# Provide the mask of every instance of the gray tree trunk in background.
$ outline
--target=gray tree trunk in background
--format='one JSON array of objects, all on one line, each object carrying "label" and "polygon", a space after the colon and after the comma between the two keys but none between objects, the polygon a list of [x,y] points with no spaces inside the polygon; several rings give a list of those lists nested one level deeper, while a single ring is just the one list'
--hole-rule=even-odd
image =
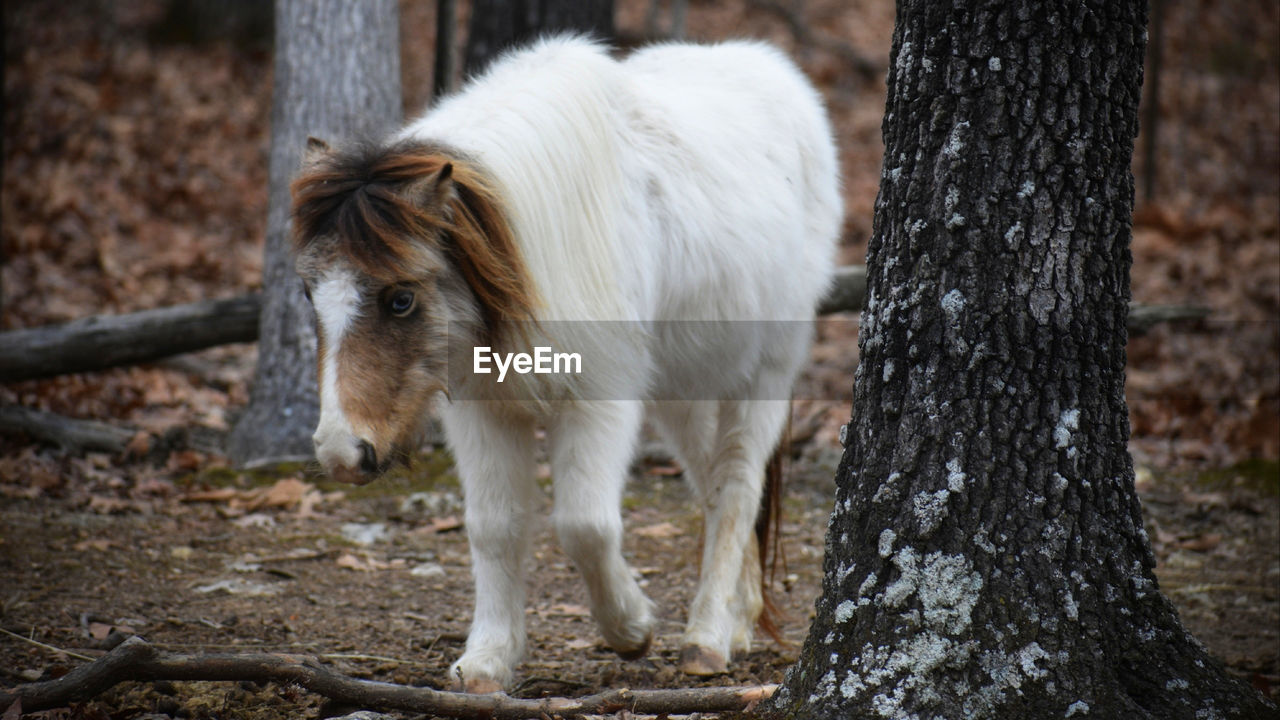
[{"label": "gray tree trunk in background", "polygon": [[557,31],[575,31],[588,34],[609,42],[614,38],[613,0],[474,0],[471,5],[471,12],[463,70],[468,77],[482,71],[490,60],[509,47],[531,41],[540,35]]},{"label": "gray tree trunk in background", "polygon": [[932,0],[899,0],[888,81],[883,172],[868,256],[868,302],[862,318],[853,407],[826,544],[823,590],[806,643],[770,709],[786,718],[1259,718],[1274,712],[1254,689],[1232,677],[1184,628],[1153,574],[1155,562],[1135,490],[1124,389],[1133,182],[1131,171],[1145,40],[1146,2],[1003,0],[939,3]]},{"label": "gray tree trunk in background", "polygon": [[305,140],[310,135],[336,141],[388,132],[402,119],[397,0],[276,0],[274,73],[267,236],[262,280],[264,300],[260,326],[259,357],[250,403],[231,432],[227,447],[230,460],[241,466],[312,457],[311,436],[318,418],[315,341],[312,312],[306,302],[289,253],[290,211],[289,183],[299,169]]}]

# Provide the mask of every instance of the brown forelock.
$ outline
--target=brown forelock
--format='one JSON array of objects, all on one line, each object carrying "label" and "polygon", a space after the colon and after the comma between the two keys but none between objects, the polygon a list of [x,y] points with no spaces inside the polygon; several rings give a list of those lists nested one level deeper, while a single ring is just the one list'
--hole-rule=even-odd
[{"label": "brown forelock", "polygon": [[[296,254],[321,237],[335,237],[340,252],[349,257],[359,270],[375,278],[391,281],[422,276],[426,257],[422,242],[446,235],[444,251],[456,265],[481,304],[486,327],[492,329],[501,321],[531,320],[537,299],[497,193],[478,167],[457,152],[422,143],[399,143],[384,147],[365,145],[334,152],[302,172],[293,183],[293,243]],[[409,198],[411,184],[437,174],[446,164],[451,164],[454,190],[448,209],[423,206]]]},{"label": "brown forelock", "polygon": [[484,324],[491,332],[505,321],[513,322],[532,321],[538,299],[520,253],[497,192],[479,169],[470,162],[463,161],[454,163],[453,171],[456,193],[452,206],[450,233],[453,241],[447,249],[481,306]]}]

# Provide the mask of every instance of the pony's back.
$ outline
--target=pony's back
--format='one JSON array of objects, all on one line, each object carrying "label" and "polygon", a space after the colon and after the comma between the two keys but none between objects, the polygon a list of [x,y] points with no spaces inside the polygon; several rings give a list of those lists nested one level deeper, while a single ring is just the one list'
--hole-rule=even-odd
[{"label": "pony's back", "polygon": [[544,301],[538,317],[545,320],[634,319],[618,294],[617,256],[611,249],[618,235],[616,225],[621,215],[619,188],[623,185],[619,116],[621,75],[617,64],[598,43],[578,36],[555,36],[503,55],[456,94],[446,98],[402,131],[401,136],[439,141],[470,155],[491,173],[505,200],[507,214],[532,279]]},{"label": "pony's back", "polygon": [[735,42],[706,46],[667,43],[638,51],[619,64],[599,44],[584,38],[559,35],[503,56],[459,94],[446,99],[403,131],[403,135],[444,142],[476,157],[504,190],[513,229],[540,295],[546,300],[543,319],[807,319],[828,285],[841,216],[835,150],[819,96],[781,52],[761,43]]},{"label": "pony's back", "polygon": [[658,295],[659,317],[770,320],[808,320],[829,283],[842,214],[836,151],[819,95],[789,59],[773,47],[758,42],[729,42],[716,45],[667,44],[644,49],[624,61],[638,102],[631,123],[646,144],[638,157],[659,190],[647,210],[660,216],[664,231],[658,234],[659,264],[668,269]]}]

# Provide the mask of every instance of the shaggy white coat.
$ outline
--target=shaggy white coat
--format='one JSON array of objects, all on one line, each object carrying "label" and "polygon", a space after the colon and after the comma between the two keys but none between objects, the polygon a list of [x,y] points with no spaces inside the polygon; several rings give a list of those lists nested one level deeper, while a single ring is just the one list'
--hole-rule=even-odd
[{"label": "shaggy white coat", "polygon": [[[491,377],[439,409],[462,477],[476,591],[475,616],[464,653],[453,668],[470,686],[506,685],[525,648],[525,570],[533,516],[542,500],[535,480],[534,425],[546,425],[554,480],[553,526],[587,582],[593,613],[607,642],[622,653],[643,649],[653,634],[654,612],[622,558],[621,496],[638,431],[647,416],[672,444],[707,514],[702,574],[682,643],[721,658],[748,647],[761,604],[753,529],[766,465],[784,427],[791,384],[807,357],[815,305],[829,286],[842,216],[836,152],[820,96],[792,63],[776,49],[758,42],[653,46],[616,62],[599,44],[577,37],[555,37],[512,53],[404,129],[398,137],[436,141],[466,152],[492,173],[539,297],[542,321],[623,320],[628,324],[548,323],[556,348],[609,359],[609,368],[580,376],[509,375],[501,386]],[[685,320],[752,321],[681,325]],[[678,396],[693,400],[644,402]]]}]

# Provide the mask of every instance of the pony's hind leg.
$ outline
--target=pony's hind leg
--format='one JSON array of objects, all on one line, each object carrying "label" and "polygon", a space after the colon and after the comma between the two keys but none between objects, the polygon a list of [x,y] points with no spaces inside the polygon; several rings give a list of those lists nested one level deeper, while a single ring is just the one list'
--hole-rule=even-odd
[{"label": "pony's hind leg", "polygon": [[525,646],[525,577],[532,519],[540,507],[541,499],[535,480],[533,422],[501,417],[490,412],[479,403],[456,402],[441,410],[462,481],[465,505],[465,525],[470,546],[475,590],[474,617],[463,654],[449,671],[455,686],[468,692],[486,693],[500,690],[510,682],[515,664],[522,658]]},{"label": "pony's hind leg", "polygon": [[754,527],[761,500],[765,467],[784,426],[790,403],[776,400],[732,400],[720,402],[715,455],[708,475],[694,478],[706,517],[701,576],[683,639],[680,669],[688,674],[706,675],[724,672],[732,652],[749,650],[754,627],[763,609],[759,562]]},{"label": "pony's hind leg", "polygon": [[627,659],[643,656],[651,643],[654,619],[651,601],[642,593],[622,555],[621,501],[631,456],[642,417],[642,404],[637,401],[583,401],[561,413],[549,429],[555,500],[552,520],[562,547],[578,568],[588,588],[591,609],[607,645]]},{"label": "pony's hind leg", "polygon": [[674,400],[651,402],[647,409],[649,419],[681,463],[685,476],[696,490],[699,486],[698,478],[705,478],[709,473],[715,450],[718,421],[719,403],[713,400],[680,401]]}]

